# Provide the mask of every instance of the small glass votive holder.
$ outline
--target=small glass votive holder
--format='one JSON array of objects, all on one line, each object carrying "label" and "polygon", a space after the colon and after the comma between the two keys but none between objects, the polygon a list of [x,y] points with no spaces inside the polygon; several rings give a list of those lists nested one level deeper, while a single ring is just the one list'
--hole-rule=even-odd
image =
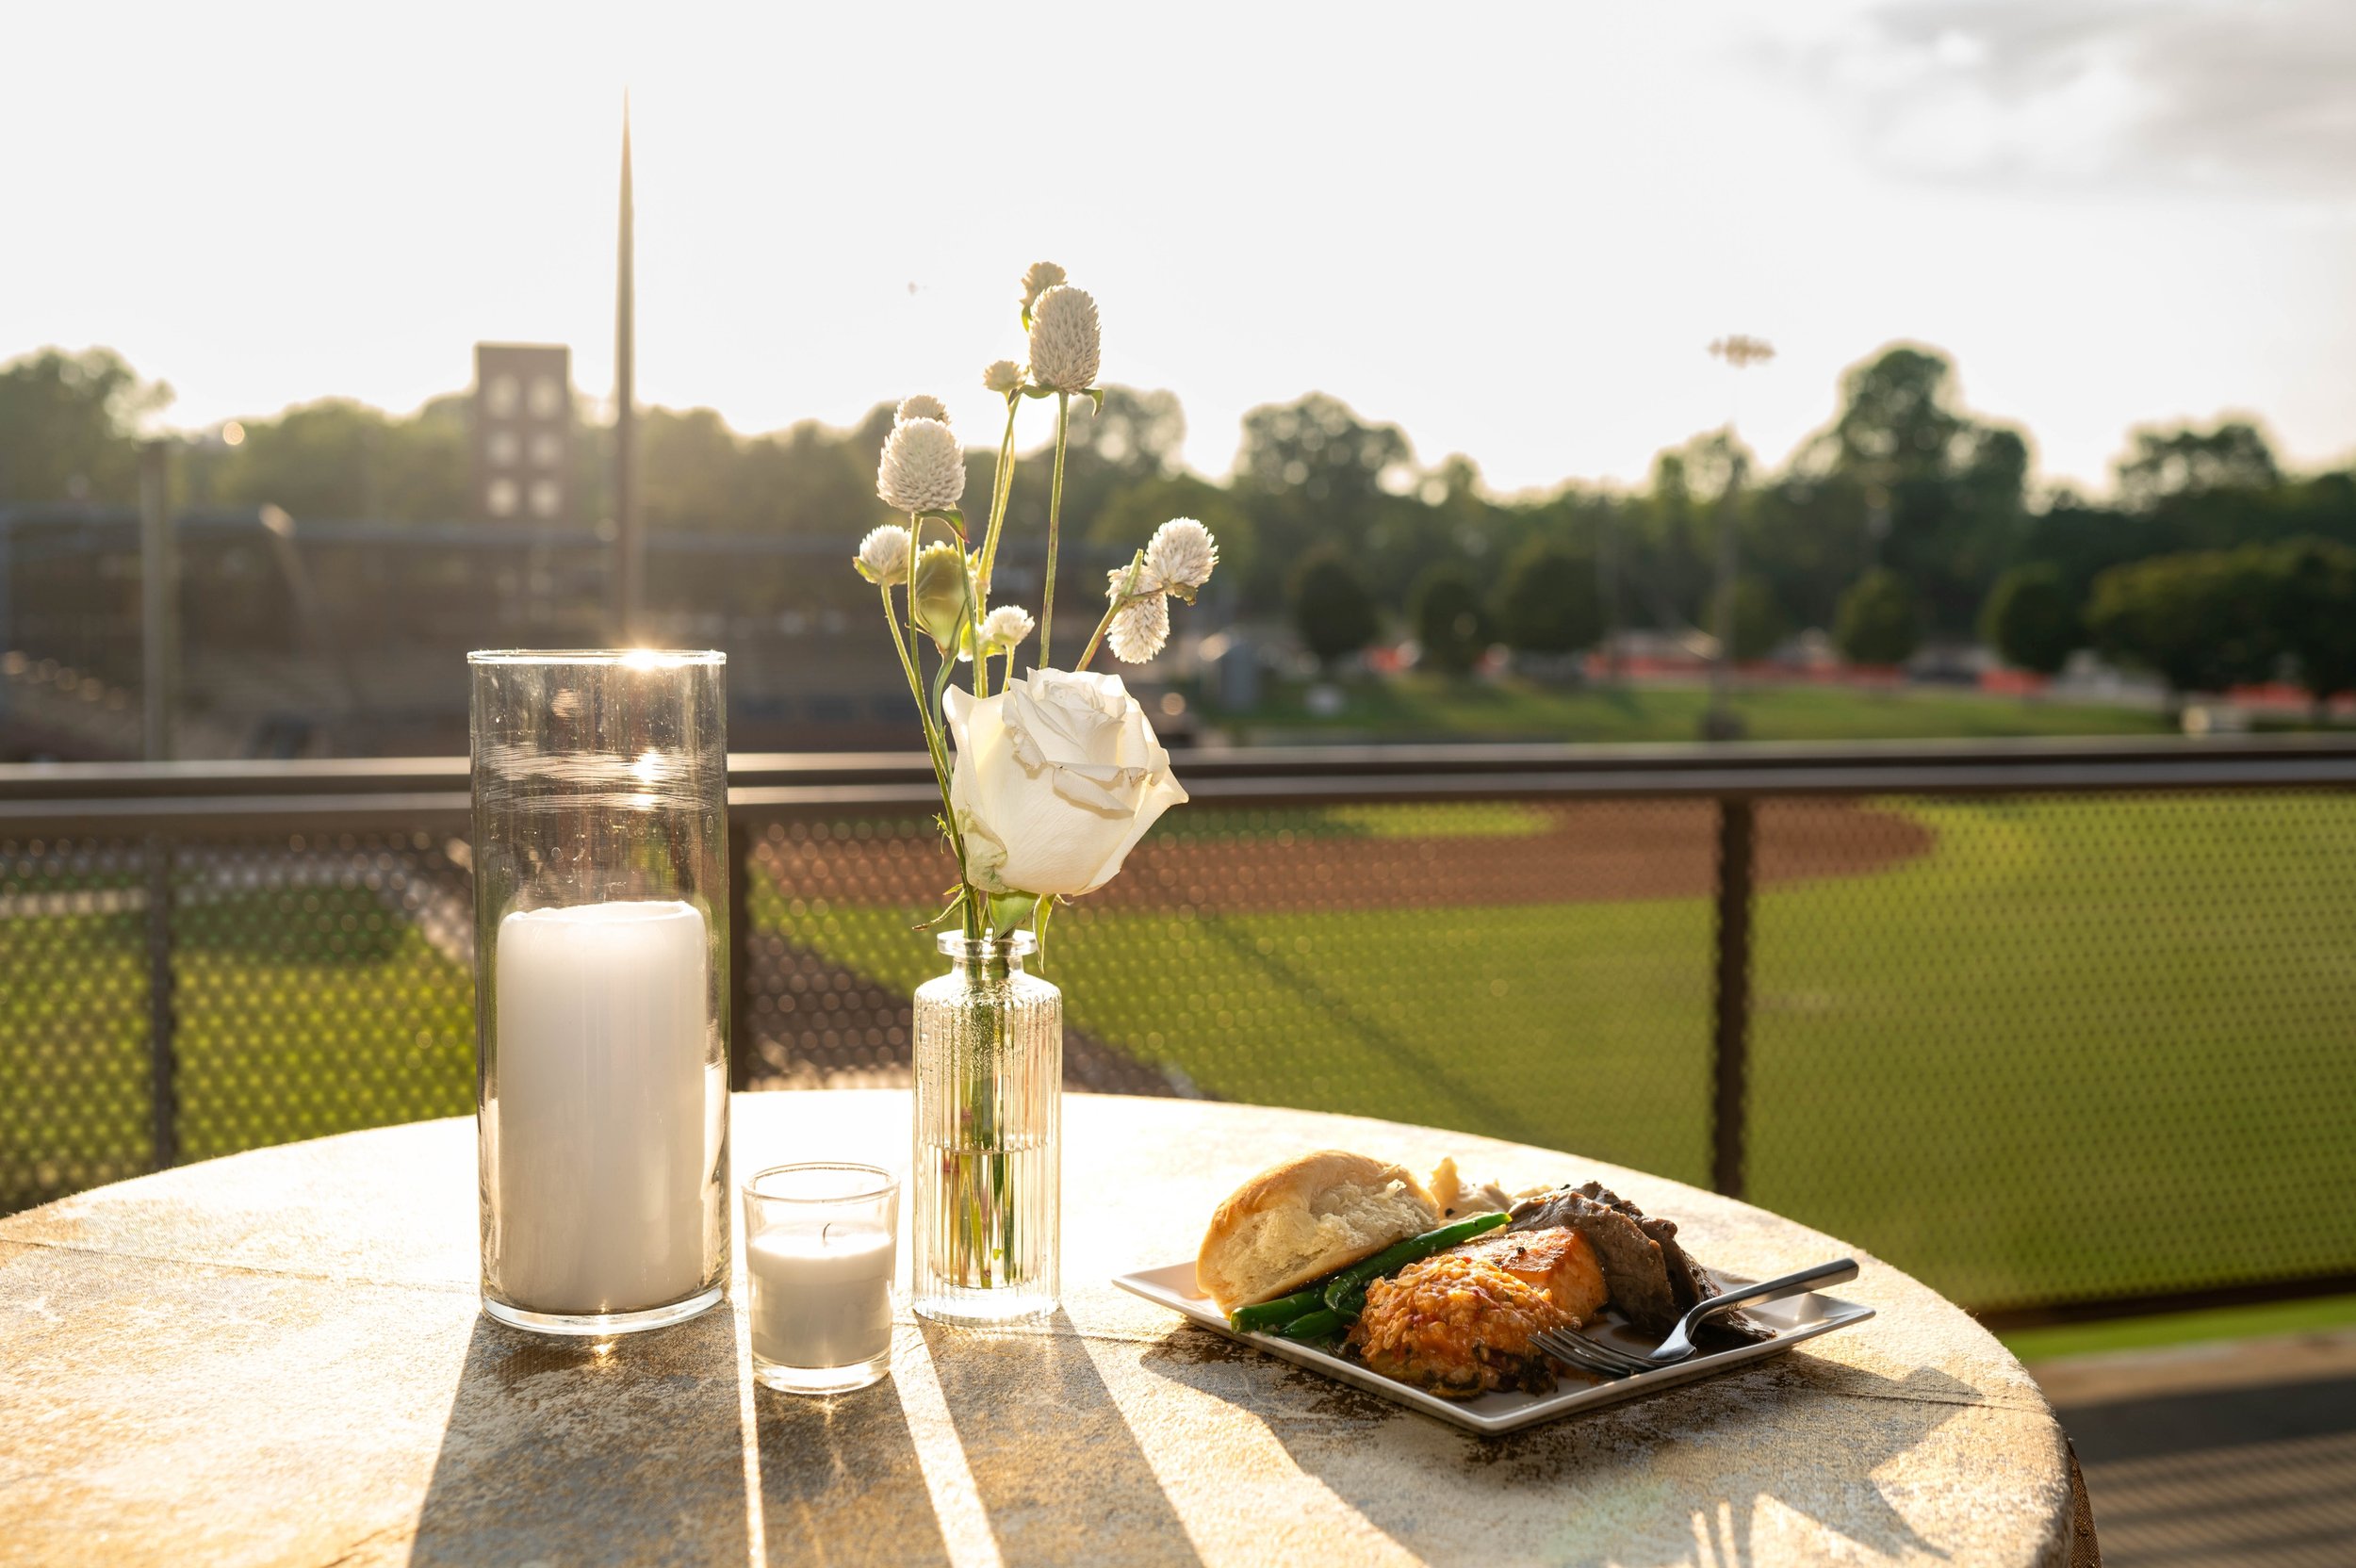
[{"label": "small glass votive holder", "polygon": [[757,1381],[777,1390],[805,1394],[834,1394],[867,1387],[890,1373],[899,1183],[892,1173],[879,1167],[842,1162],[815,1162],[768,1167],[742,1185],[753,1368]]}]

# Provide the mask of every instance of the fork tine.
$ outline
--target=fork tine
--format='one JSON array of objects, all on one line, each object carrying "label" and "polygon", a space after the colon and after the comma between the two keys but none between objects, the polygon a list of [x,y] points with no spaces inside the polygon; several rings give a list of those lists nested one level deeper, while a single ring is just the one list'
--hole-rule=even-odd
[{"label": "fork tine", "polygon": [[1582,1371],[1608,1379],[1619,1379],[1634,1375],[1630,1368],[1595,1354],[1593,1350],[1572,1342],[1558,1342],[1548,1348],[1548,1353]]},{"label": "fork tine", "polygon": [[1549,1329],[1533,1334],[1532,1339],[1541,1348],[1566,1362],[1611,1376],[1625,1377],[1649,1368],[1634,1357],[1573,1331]]}]

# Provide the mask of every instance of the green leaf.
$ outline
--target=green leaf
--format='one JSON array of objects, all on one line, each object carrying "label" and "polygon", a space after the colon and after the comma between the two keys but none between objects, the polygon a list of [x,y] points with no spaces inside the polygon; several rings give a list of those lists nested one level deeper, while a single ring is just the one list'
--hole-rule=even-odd
[{"label": "green leaf", "polygon": [[1052,388],[1026,384],[1020,390],[1020,396],[1035,399],[1045,399],[1055,395]]},{"label": "green leaf", "polygon": [[910,930],[921,931],[938,929],[961,911],[969,892],[965,885],[959,884],[943,908],[933,917],[911,927]]},{"label": "green leaf", "polygon": [[1101,413],[1105,395],[1104,389],[1091,387],[1086,390],[1084,395],[1091,400],[1094,413]]},{"label": "green leaf", "polygon": [[926,511],[919,514],[920,519],[928,518],[945,521],[955,530],[962,542],[966,536],[966,528],[964,516],[960,509],[940,509]]},{"label": "green leaf", "polygon": [[989,925],[992,936],[1005,936],[1013,932],[1027,919],[1031,918],[1040,901],[1037,895],[1014,893],[994,895],[989,898]]}]

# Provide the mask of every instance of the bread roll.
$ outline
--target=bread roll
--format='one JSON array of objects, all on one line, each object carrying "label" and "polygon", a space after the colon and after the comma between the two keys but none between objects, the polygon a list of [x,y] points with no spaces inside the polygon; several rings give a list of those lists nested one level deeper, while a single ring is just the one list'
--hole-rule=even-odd
[{"label": "bread roll", "polygon": [[1341,1151],[1321,1151],[1288,1159],[1258,1174],[1227,1199],[1214,1214],[1197,1259],[1197,1286],[1227,1311],[1284,1296],[1324,1275],[1363,1260],[1398,1241],[1432,1229],[1438,1224],[1438,1208],[1416,1177],[1399,1166]]},{"label": "bread roll", "polygon": [[1476,1184],[1464,1182],[1453,1156],[1444,1158],[1435,1168],[1427,1184],[1427,1189],[1439,1210],[1443,1223],[1475,1214],[1505,1211],[1511,1208],[1513,1200],[1498,1183],[1493,1180]]}]

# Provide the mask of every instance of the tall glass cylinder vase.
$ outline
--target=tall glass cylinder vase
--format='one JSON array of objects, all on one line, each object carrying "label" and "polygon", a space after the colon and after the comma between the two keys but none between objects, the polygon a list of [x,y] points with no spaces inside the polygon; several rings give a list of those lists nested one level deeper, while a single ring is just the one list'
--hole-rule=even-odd
[{"label": "tall glass cylinder vase", "polygon": [[912,1307],[922,1316],[953,1324],[982,1325],[1042,1315],[1055,1309],[1059,1293],[1062,995],[1054,985],[1023,970],[1035,940],[1028,932],[974,942],[954,931],[938,939],[951,972],[920,987],[913,1001]]},{"label": "tall glass cylinder vase", "polygon": [[513,1326],[562,1334],[607,1334],[673,1324],[718,1302],[728,1281],[728,853],[724,654],[612,650],[478,652],[470,656],[477,955],[478,1085],[482,1297],[487,1314]]}]

